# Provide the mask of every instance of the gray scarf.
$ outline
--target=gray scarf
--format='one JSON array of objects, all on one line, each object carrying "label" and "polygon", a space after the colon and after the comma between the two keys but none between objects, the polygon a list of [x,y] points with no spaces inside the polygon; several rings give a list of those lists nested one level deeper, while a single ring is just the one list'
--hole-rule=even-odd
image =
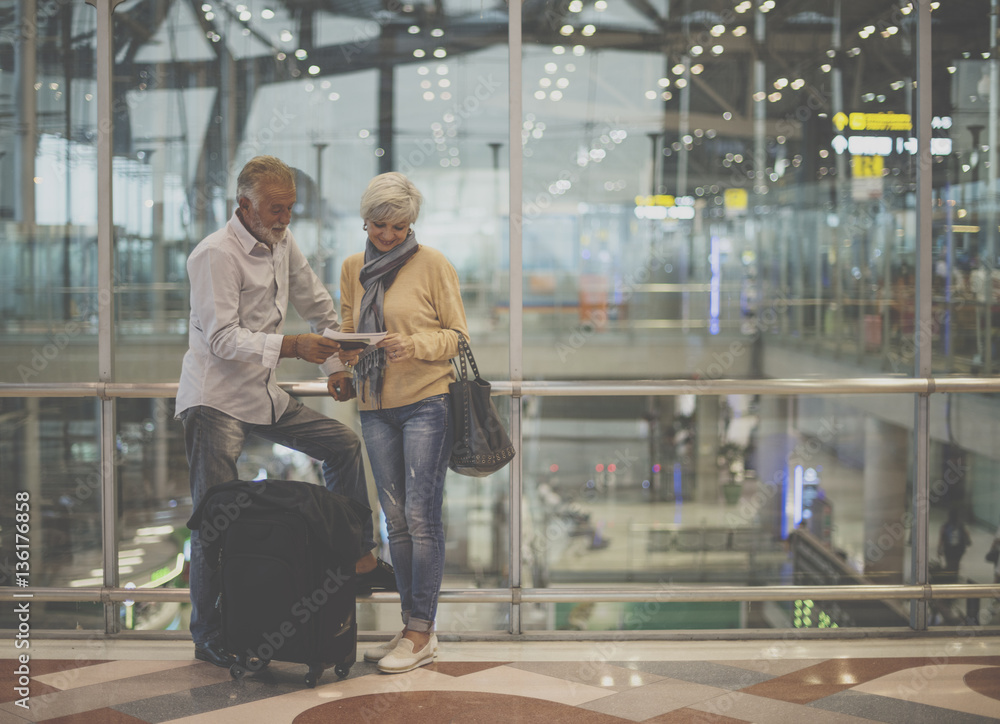
[{"label": "gray scarf", "polygon": [[[403,242],[387,252],[380,252],[369,239],[366,244],[364,262],[359,277],[364,291],[357,317],[356,332],[387,332],[384,317],[384,294],[393,282],[399,270],[419,249],[414,233],[412,228]],[[362,355],[354,367],[354,384],[363,402],[366,398],[365,391],[366,383],[377,407],[381,408],[381,393],[386,357],[384,349],[370,347]]]}]

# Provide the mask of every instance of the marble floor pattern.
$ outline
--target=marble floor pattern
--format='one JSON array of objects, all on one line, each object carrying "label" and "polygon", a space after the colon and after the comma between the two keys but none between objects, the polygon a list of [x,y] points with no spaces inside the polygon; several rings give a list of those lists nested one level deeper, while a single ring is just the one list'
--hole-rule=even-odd
[{"label": "marble floor pattern", "polygon": [[[17,655],[13,640],[0,644],[0,723],[45,722],[52,724],[317,724],[329,722],[386,724],[530,722],[590,724],[701,722],[715,724],[746,722],[784,723],[871,722],[954,724],[1000,721],[1000,637],[957,635],[951,638],[702,641],[682,640],[636,642],[619,640],[490,642],[442,641],[437,662],[400,676],[379,674],[374,664],[358,661],[343,681],[328,669],[314,689],[304,686],[305,665],[274,662],[264,670],[235,681],[226,670],[193,659],[193,646],[185,641],[32,640],[30,648],[28,709],[16,704],[21,697]],[[371,641],[360,641],[359,654]]]}]

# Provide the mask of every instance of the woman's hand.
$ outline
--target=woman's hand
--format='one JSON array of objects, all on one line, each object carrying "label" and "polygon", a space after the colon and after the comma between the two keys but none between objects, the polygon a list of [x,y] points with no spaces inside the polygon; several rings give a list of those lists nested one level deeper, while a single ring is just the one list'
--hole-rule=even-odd
[{"label": "woman's hand", "polygon": [[380,342],[376,346],[385,350],[387,359],[390,363],[401,362],[415,357],[415,346],[411,336],[394,333],[390,333]]}]

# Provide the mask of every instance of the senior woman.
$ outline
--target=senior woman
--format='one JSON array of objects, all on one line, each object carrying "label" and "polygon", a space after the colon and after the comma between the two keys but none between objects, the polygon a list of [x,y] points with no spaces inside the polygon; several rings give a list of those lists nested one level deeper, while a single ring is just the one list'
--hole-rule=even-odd
[{"label": "senior woman", "polygon": [[445,556],[442,510],[444,481],[452,446],[453,430],[449,412],[448,384],[455,379],[450,361],[458,352],[458,334],[469,336],[456,270],[441,252],[419,244],[411,227],[418,217],[422,196],[412,182],[400,173],[385,173],[373,178],[362,197],[360,210],[368,236],[364,251],[346,258],[341,273],[342,331],[389,333],[373,349],[341,351],[341,361],[353,366],[363,435],[382,508],[386,516],[389,548],[399,590],[404,628],[390,641],[365,652],[366,661],[377,661],[382,672],[400,674],[431,662],[438,651],[434,626]]}]

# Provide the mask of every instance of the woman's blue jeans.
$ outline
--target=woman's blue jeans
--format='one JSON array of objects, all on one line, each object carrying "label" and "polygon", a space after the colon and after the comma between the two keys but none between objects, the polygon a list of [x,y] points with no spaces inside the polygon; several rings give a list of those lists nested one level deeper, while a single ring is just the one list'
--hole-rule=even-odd
[{"label": "woman's blue jeans", "polygon": [[400,596],[403,622],[411,631],[430,632],[433,628],[444,567],[445,543],[442,516],[444,482],[452,447],[453,430],[450,422],[449,395],[443,394],[402,407],[360,412],[362,431],[383,512],[386,516],[388,543]]}]

